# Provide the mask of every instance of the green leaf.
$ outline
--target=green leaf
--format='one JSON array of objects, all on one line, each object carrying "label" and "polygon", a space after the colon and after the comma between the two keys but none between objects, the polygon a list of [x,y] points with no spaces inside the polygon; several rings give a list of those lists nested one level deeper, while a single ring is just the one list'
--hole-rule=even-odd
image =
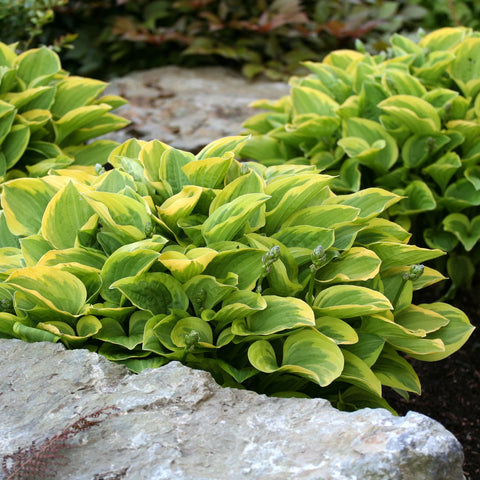
[{"label": "green leaf", "polygon": [[229,324],[236,320],[240,320],[258,311],[266,310],[267,306],[267,303],[264,297],[258,293],[245,290],[239,290],[233,292],[225,298],[222,304],[222,308],[216,314],[215,320],[223,324]]},{"label": "green leaf", "polygon": [[389,242],[377,242],[369,245],[368,248],[376,253],[382,261],[381,270],[382,272],[393,267],[417,264],[436,258],[445,254],[440,250],[432,250],[418,247],[414,245],[405,245]]},{"label": "green leaf", "polygon": [[376,362],[385,345],[385,340],[377,335],[364,332],[360,330],[361,331],[357,331],[358,338],[358,342],[354,344],[342,346],[342,352],[346,351],[346,350],[354,354],[361,359],[370,367]]},{"label": "green leaf", "polygon": [[473,332],[474,328],[471,324],[467,316],[462,311],[457,308],[445,303],[437,302],[439,303],[424,304],[418,306],[439,314],[448,319],[448,325],[427,335],[427,338],[433,341],[440,341],[444,346],[444,351],[424,354],[414,352],[408,355],[423,361],[439,361],[449,356],[461,348],[465,343]]},{"label": "green leaf", "polygon": [[105,300],[116,304],[120,304],[122,295],[120,291],[111,288],[111,285],[118,280],[128,277],[132,277],[144,272],[149,269],[159,256],[158,252],[147,249],[137,249],[133,251],[127,251],[117,250],[108,258],[103,266],[101,273],[102,283],[102,287],[100,293]]},{"label": "green leaf", "polygon": [[176,346],[181,348],[188,347],[187,338],[191,333],[198,334],[198,346],[201,347],[213,348],[213,334],[212,329],[208,322],[196,317],[187,317],[179,320],[172,330],[171,335],[172,341]]},{"label": "green leaf", "polygon": [[337,344],[353,344],[358,342],[359,338],[356,330],[347,323],[338,318],[326,316],[322,316],[315,319],[315,325],[318,331],[330,338]]},{"label": "green leaf", "polygon": [[291,297],[279,297],[271,295],[266,295],[262,298],[267,302],[267,308],[256,312],[245,318],[239,318],[233,321],[232,328],[232,333],[242,336],[251,335],[266,335],[303,326],[314,325],[315,321],[314,314],[310,306],[301,300]]},{"label": "green leaf", "polygon": [[60,338],[60,337],[50,332],[40,329],[25,325],[17,321],[13,326],[13,330],[15,337],[20,339],[26,342],[32,343],[37,342],[49,342],[56,343]]},{"label": "green leaf", "polygon": [[335,112],[339,106],[331,97],[324,93],[309,87],[292,87],[291,94],[294,114],[299,115],[313,113],[323,116],[332,117],[336,116]]},{"label": "green leaf", "polygon": [[14,63],[18,67],[17,74],[28,88],[47,84],[53,76],[60,71],[61,66],[59,57],[54,51],[46,47],[42,47],[37,49],[31,49],[24,52],[17,57]]},{"label": "green leaf", "polygon": [[249,347],[248,356],[250,363],[259,370],[266,373],[280,372],[285,373],[292,373],[304,377],[321,386],[326,386],[340,376],[344,366],[344,361],[342,353],[335,343],[314,329],[304,329],[287,337],[283,347],[283,357],[282,366],[278,366],[274,349],[268,341],[262,340],[255,342]]},{"label": "green leaf", "polygon": [[21,269],[12,273],[5,283],[13,286],[17,291],[21,291],[27,299],[41,306],[52,310],[52,314],[58,312],[69,317],[77,316],[84,310],[87,294],[85,287],[82,282],[73,275],[54,267],[35,266]]},{"label": "green leaf", "polygon": [[51,108],[52,113],[58,117],[61,117],[70,111],[83,106],[91,104],[97,97],[108,86],[105,82],[98,80],[89,78],[74,76],[70,76],[57,83],[56,90],[55,101]]},{"label": "green leaf", "polygon": [[118,280],[111,285],[111,288],[116,288],[136,306],[141,309],[149,311],[154,315],[163,313],[167,313],[173,308],[183,310],[188,309],[189,300],[180,283],[170,275],[159,272],[148,272]]},{"label": "green leaf", "polygon": [[240,196],[216,209],[207,219],[202,227],[202,234],[208,245],[215,242],[233,240],[242,230],[248,222],[251,216],[257,212],[266,202],[270,197],[261,193],[252,193]]},{"label": "green leaf", "polygon": [[344,357],[344,367],[339,380],[352,384],[360,388],[365,389],[381,397],[382,393],[381,383],[375,374],[365,362],[354,354],[346,350],[341,349]]},{"label": "green leaf", "polygon": [[125,332],[120,322],[112,318],[107,317],[100,319],[102,327],[98,333],[94,335],[94,338],[110,343],[121,346],[129,350],[133,350],[134,348],[142,343],[144,330],[146,324],[151,315],[146,312],[135,312],[130,318],[128,323],[129,327],[128,332]]},{"label": "green leaf", "polygon": [[382,101],[378,106],[388,114],[399,125],[406,127],[410,132],[425,135],[437,132],[441,129],[441,123],[440,118],[435,108],[431,104],[426,101],[411,95],[395,95]]},{"label": "green leaf", "polygon": [[24,125],[14,125],[2,143],[2,152],[5,158],[6,164],[6,168],[9,169],[13,167],[21,158],[27,148],[30,137],[30,129]]},{"label": "green leaf", "polygon": [[450,75],[460,88],[466,97],[474,97],[480,92],[480,57],[479,53],[480,45],[480,39],[475,37],[464,39],[455,50],[455,58],[449,67],[449,71]]},{"label": "green leaf", "polygon": [[182,169],[188,178],[190,183],[197,186],[212,188],[220,188],[224,182],[227,173],[232,162],[232,158],[214,157],[216,158],[207,158],[203,160],[192,161],[183,166]]},{"label": "green leaf", "polygon": [[282,223],[282,228],[300,225],[310,225],[315,227],[332,228],[345,223],[355,221],[358,217],[361,209],[345,205],[322,205],[320,206],[314,206],[302,209],[297,212],[290,215],[287,220]]},{"label": "green leaf", "polygon": [[393,308],[388,299],[379,292],[365,287],[350,285],[334,285],[323,290],[315,299],[313,307],[316,314],[336,317],[341,318],[349,318],[390,310]]},{"label": "green leaf", "polygon": [[253,289],[262,271],[263,267],[262,258],[265,253],[265,250],[250,248],[239,248],[239,249],[220,252],[208,265],[204,274],[213,276],[220,279],[225,278],[231,273],[238,275],[238,288],[242,290],[249,290]]},{"label": "green leaf", "polygon": [[46,207],[43,217],[41,230],[44,238],[52,244],[55,248],[60,249],[70,248],[74,246],[76,240],[77,232],[90,218],[94,214],[94,210],[89,206],[76,187],[73,182],[69,182],[65,187],[57,192]]},{"label": "green leaf", "polygon": [[344,195],[337,195],[329,198],[323,203],[326,205],[341,205],[353,207],[359,209],[358,219],[369,220],[383,212],[391,206],[400,201],[400,197],[392,192],[379,188],[367,188],[352,194]]},{"label": "green leaf", "polygon": [[[56,190],[41,179],[24,178],[12,180],[3,185],[2,204],[8,228],[15,235],[26,236],[35,234],[39,232],[43,215],[46,207]],[[24,208],[26,204],[30,207],[28,209]]]},{"label": "green leaf", "polygon": [[419,379],[413,368],[408,361],[395,352],[391,351],[389,352],[382,352],[372,369],[382,384],[390,387],[415,393],[419,395],[421,394],[421,387]]},{"label": "green leaf", "polygon": [[444,218],[442,222],[445,230],[455,235],[462,244],[467,252],[471,251],[477,243],[480,238],[480,215],[470,219],[465,215],[460,213],[453,213]]},{"label": "green leaf", "polygon": [[211,159],[215,157],[229,158],[239,153],[248,140],[248,137],[244,136],[232,136],[219,139],[212,142],[202,149],[196,156],[198,160]]},{"label": "green leaf", "polygon": [[351,249],[343,253],[337,258],[331,261],[326,265],[319,269],[315,277],[318,282],[345,282],[364,281],[373,278],[379,273],[381,261],[379,257],[372,251],[361,247],[352,247]]},{"label": "green leaf", "polygon": [[[203,310],[211,309],[215,306],[236,289],[237,278],[234,274],[225,279],[219,280],[212,276],[202,275],[196,275],[185,283],[183,287],[188,296],[191,303],[195,309],[196,315],[200,315]],[[250,292],[243,292],[248,295]]]},{"label": "green leaf", "polygon": [[406,215],[412,215],[420,212],[424,212],[434,210],[437,206],[434,195],[428,186],[422,180],[415,180],[410,182],[403,192],[403,194],[406,198],[401,201],[395,209],[395,214]]},{"label": "green leaf", "polygon": [[180,252],[171,250],[163,252],[158,259],[172,274],[176,279],[183,283],[184,283],[203,272],[212,259],[219,253],[209,248],[195,248],[190,250],[189,250],[184,254]]}]

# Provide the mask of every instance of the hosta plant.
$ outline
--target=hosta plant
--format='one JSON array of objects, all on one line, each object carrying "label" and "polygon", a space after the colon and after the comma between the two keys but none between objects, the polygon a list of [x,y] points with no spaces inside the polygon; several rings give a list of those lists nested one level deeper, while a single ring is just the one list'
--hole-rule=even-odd
[{"label": "hosta plant", "polygon": [[312,73],[304,78],[291,78],[291,95],[274,102],[260,101],[255,104],[270,111],[253,117],[244,124],[253,137],[242,153],[243,157],[257,160],[269,165],[287,163],[310,163],[325,173],[338,176],[331,184],[335,192],[355,192],[363,188],[378,186],[405,197],[389,210],[389,215],[413,234],[415,243],[450,252],[447,271],[456,285],[469,282],[476,265],[480,264],[478,241],[480,237],[480,89],[480,34],[461,27],[441,29],[425,36],[417,43],[399,35],[393,35],[388,53],[370,55],[362,51],[341,50],[332,52],[320,63],[305,63]]},{"label": "hosta plant", "polygon": [[70,76],[62,69],[58,55],[46,47],[28,50],[20,54],[16,54],[13,47],[0,42],[0,181],[19,176],[42,176],[52,169],[62,169],[70,165],[87,166],[106,163],[109,153],[119,144],[109,140],[90,141],[99,136],[123,127],[129,122],[110,112],[126,102],[123,98],[115,96],[99,96],[106,87],[106,83],[98,80],[75,76]]},{"label": "hosta plant", "polygon": [[427,361],[441,360],[460,348],[474,329],[463,312],[445,303],[412,305],[413,292],[443,279],[442,275],[420,263],[444,253],[408,244],[410,233],[382,216],[388,207],[398,204],[402,197],[377,187],[345,195],[335,195],[330,188],[334,178],[319,173],[314,166],[289,165],[266,167],[254,162],[241,164],[233,157],[246,141],[245,137],[229,137],[212,143],[195,156],[160,143],[131,140],[113,150],[109,160],[114,170],[68,169],[40,178],[16,178],[5,183],[2,196],[3,216],[0,223],[1,285],[0,336],[28,341],[61,341],[69,348],[87,348],[138,371],[174,360],[211,372],[219,384],[251,389],[271,395],[323,396],[341,408],[388,405],[382,397],[382,387],[390,387],[404,395],[421,392],[419,379],[404,355]]}]

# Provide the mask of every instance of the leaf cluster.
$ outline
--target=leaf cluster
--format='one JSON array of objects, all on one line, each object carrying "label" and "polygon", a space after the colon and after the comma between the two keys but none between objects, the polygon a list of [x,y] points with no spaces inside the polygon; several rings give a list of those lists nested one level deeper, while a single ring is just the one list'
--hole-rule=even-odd
[{"label": "leaf cluster", "polygon": [[99,97],[106,87],[106,82],[70,75],[62,69],[58,55],[50,49],[45,47],[28,50],[18,55],[12,47],[0,42],[0,181],[24,175],[41,176],[51,169],[61,169],[70,165],[85,166],[92,165],[92,158],[104,165],[109,154],[118,143],[105,140],[90,141],[98,136],[124,127],[128,122],[124,119],[110,112],[126,102],[123,98],[115,96],[107,96]]},{"label": "leaf cluster", "polygon": [[99,171],[91,167],[56,170],[44,177],[12,179],[3,185],[0,225],[0,296],[7,310],[0,314],[0,336],[28,341],[60,341],[71,348],[89,348],[136,371],[160,366],[173,359],[210,372],[221,385],[252,389],[270,395],[327,397],[340,408],[359,408],[367,405],[389,407],[382,397],[382,387],[390,387],[405,395],[421,392],[417,374],[402,354],[430,362],[444,358],[462,346],[474,329],[463,312],[445,303],[412,305],[413,292],[444,279],[438,272],[420,264],[444,253],[408,244],[409,232],[383,217],[386,210],[402,201],[400,196],[377,187],[339,196],[330,190],[336,179],[308,165],[264,166],[258,163],[239,163],[235,157],[249,139],[242,136],[216,140],[196,155],[178,150],[158,141],[145,142],[132,139],[114,149],[108,158],[113,170]]},{"label": "leaf cluster", "polygon": [[241,153],[245,157],[269,164],[310,163],[326,173],[339,176],[331,185],[336,192],[354,192],[367,187],[378,186],[405,197],[389,211],[390,217],[414,233],[414,242],[450,252],[447,269],[455,288],[470,281],[476,265],[480,262],[478,241],[480,237],[480,152],[478,139],[480,124],[480,37],[478,33],[464,27],[440,29],[425,36],[417,43],[403,36],[393,35],[389,52],[375,55],[353,50],[333,51],[321,63],[305,62],[312,74],[291,79],[291,94],[277,101],[257,101],[256,106],[270,111],[252,117],[245,124],[248,133],[255,135]]}]

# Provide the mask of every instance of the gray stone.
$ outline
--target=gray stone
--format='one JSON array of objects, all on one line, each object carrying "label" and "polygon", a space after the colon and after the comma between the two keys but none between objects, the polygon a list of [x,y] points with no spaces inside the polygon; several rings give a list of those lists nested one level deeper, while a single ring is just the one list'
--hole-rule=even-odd
[{"label": "gray stone", "polygon": [[127,369],[86,350],[66,351],[61,345],[46,343],[29,344],[16,340],[0,340],[1,375],[0,382],[0,458],[23,446],[55,434],[84,414],[112,405],[119,409],[100,424],[70,440],[72,447],[64,451],[67,461],[58,468],[57,478],[64,480],[172,479],[189,480],[285,479],[330,480],[459,480],[464,478],[462,472],[463,453],[461,445],[443,426],[426,416],[411,412],[404,417],[395,417],[385,410],[366,409],[351,413],[337,411],[326,400],[270,398],[247,391],[219,387],[208,373],[190,369],[175,362],[154,370],[147,370],[138,375],[129,374]]},{"label": "gray stone", "polygon": [[144,140],[158,139],[176,148],[196,152],[209,143],[222,137],[237,134],[242,131],[242,123],[251,116],[259,111],[249,107],[250,103],[261,98],[276,99],[289,93],[289,87],[286,83],[257,80],[248,82],[245,78],[231,70],[221,67],[205,67],[186,70],[172,65],[155,69],[133,73],[112,81],[105,93],[121,95],[129,100],[129,104],[121,107],[115,112],[133,122],[126,128],[108,135],[107,137],[121,142],[133,137]]}]

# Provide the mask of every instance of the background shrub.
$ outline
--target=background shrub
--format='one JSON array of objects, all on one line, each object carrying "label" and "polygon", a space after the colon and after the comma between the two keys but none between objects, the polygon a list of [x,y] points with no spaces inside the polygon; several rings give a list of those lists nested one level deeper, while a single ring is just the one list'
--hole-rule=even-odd
[{"label": "background shrub", "polygon": [[[415,31],[429,12],[420,2],[409,1],[351,0],[340,2],[332,0],[276,0],[272,2],[257,0],[246,2],[239,0],[134,0],[95,0],[79,1],[71,0],[65,5],[56,7],[55,21],[47,26],[39,41],[49,45],[70,34],[78,34],[74,49],[65,53],[62,58],[67,69],[76,73],[105,78],[128,73],[135,70],[170,64],[188,66],[220,63],[241,69],[248,78],[263,73],[274,79],[283,78],[298,70],[300,60],[319,60],[334,48],[352,47],[355,39],[362,38],[374,48],[384,48],[384,36],[399,30]],[[449,4],[446,0],[438,3]]]},{"label": "background shrub", "polygon": [[374,55],[352,50],[334,51],[320,63],[306,62],[311,74],[305,77],[295,77],[291,79],[292,90],[290,95],[278,101],[258,101],[256,105],[271,111],[255,116],[246,122],[247,132],[255,134],[241,154],[246,158],[254,159],[268,165],[284,163],[310,163],[327,173],[339,176],[331,185],[336,192],[350,192],[377,185],[406,197],[388,211],[391,217],[414,234],[414,242],[450,252],[446,268],[455,288],[462,284],[468,286],[479,262],[480,216],[480,145],[478,141],[480,129],[479,93],[480,89],[480,35],[466,27],[440,29],[426,36],[416,43],[401,35],[393,35],[388,52]]}]

